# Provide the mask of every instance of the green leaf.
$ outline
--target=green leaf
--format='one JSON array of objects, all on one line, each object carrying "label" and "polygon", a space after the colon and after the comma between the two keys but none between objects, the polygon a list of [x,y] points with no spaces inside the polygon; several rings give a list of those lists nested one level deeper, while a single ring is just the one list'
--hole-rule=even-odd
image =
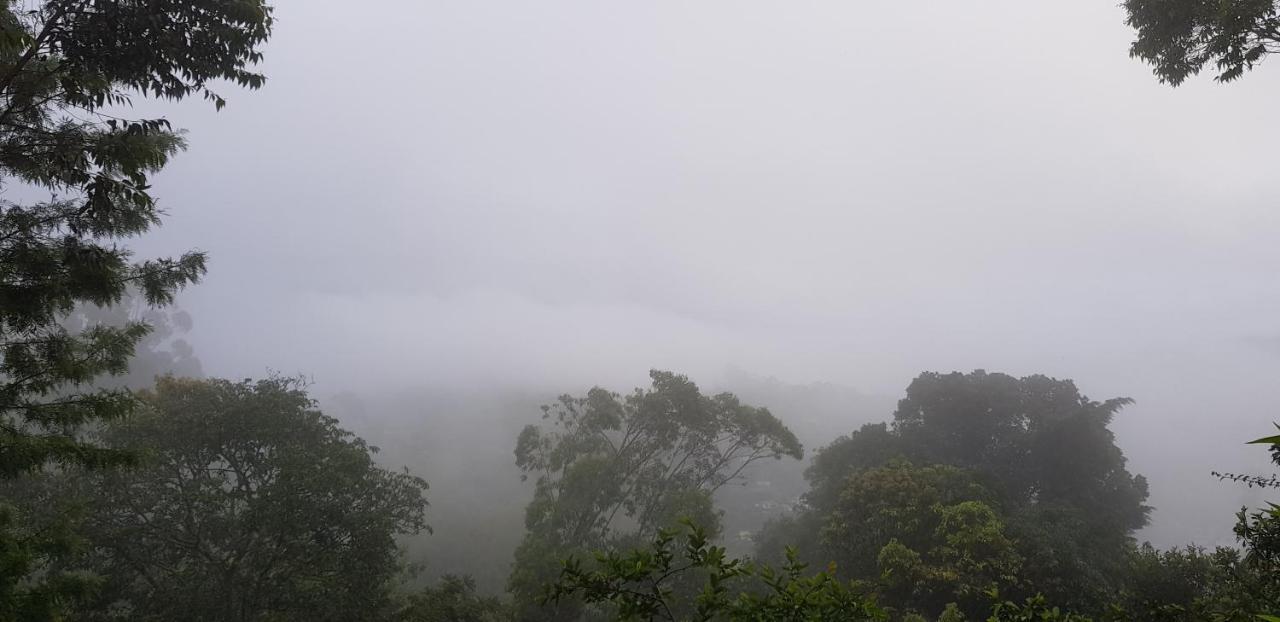
[{"label": "green leaf", "polygon": [[1273,436],[1265,437],[1251,441],[1247,444],[1271,444],[1273,445],[1280,444],[1280,435],[1275,435]]}]

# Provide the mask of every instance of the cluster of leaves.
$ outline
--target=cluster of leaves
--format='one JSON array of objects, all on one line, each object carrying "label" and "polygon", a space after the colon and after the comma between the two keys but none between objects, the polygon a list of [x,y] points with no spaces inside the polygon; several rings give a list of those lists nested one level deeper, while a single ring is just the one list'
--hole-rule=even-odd
[{"label": "cluster of leaves", "polygon": [[[886,607],[901,610],[938,611],[951,604],[971,614],[986,608],[985,592],[992,587],[1014,583],[1023,563],[994,506],[994,495],[965,470],[939,465],[918,467],[898,458],[884,466],[855,472],[829,513],[822,516],[819,532],[826,558],[837,562],[846,575],[873,583]],[[760,551],[775,554],[763,546]]]},{"label": "cluster of leaves", "polygon": [[[1242,564],[1247,566],[1259,579],[1253,589],[1262,599],[1269,600],[1272,617],[1280,620],[1280,505],[1270,501],[1266,508],[1251,512],[1244,508],[1238,513],[1235,534],[1246,552]],[[1280,468],[1280,434],[1254,440],[1251,444],[1263,444],[1268,446],[1273,464]]]},{"label": "cluster of leaves", "polygon": [[[557,405],[544,407],[545,427],[529,426],[520,433],[515,452],[517,465],[527,475],[536,476],[534,495],[526,510],[527,534],[518,550],[509,586],[518,601],[535,611],[534,600],[544,584],[555,578],[559,560],[574,552],[639,545],[682,517],[691,517],[714,533],[718,522],[711,495],[757,461],[802,456],[802,447],[794,435],[766,409],[741,404],[732,394],[704,395],[684,376],[654,370],[651,387],[623,396],[596,387],[584,397],[563,396]],[[569,615],[548,610],[545,615]]]},{"label": "cluster of leaves", "polygon": [[[834,576],[833,569],[809,575],[793,551],[782,570],[727,557],[725,549],[711,544],[706,532],[687,520],[682,529],[662,529],[650,547],[622,552],[596,552],[593,563],[585,564],[577,556],[564,561],[560,576],[542,598],[552,603],[572,596],[589,604],[607,606],[609,618],[621,620],[696,620],[700,622],[761,620],[830,621],[884,620],[888,618],[874,600]],[[692,581],[700,587],[692,593],[686,588]]]},{"label": "cluster of leaves", "polygon": [[1028,598],[1021,602],[1000,600],[999,591],[993,591],[988,594],[995,602],[987,622],[1091,622],[1091,618],[1064,611],[1058,607],[1050,605],[1043,595],[1036,595]]},{"label": "cluster of leaves", "polygon": [[1209,551],[1194,547],[1159,551],[1147,544],[1132,553],[1128,575],[1119,595],[1108,611],[1105,619],[1140,622],[1215,620],[1253,622],[1258,612],[1271,608],[1278,600],[1275,590],[1266,588],[1266,574],[1237,549],[1224,547]]},{"label": "cluster of leaves", "polygon": [[1153,65],[1154,71],[1161,81],[1175,86],[1211,66],[1218,82],[1227,82],[1237,79],[1271,53],[1280,48],[1280,11],[1275,0],[1125,0],[1124,6],[1127,11],[1127,23],[1137,31],[1137,37],[1130,47],[1130,55]]},{"label": "cluster of leaves", "polygon": [[395,622],[501,622],[510,618],[508,608],[498,599],[477,594],[475,581],[471,577],[450,575],[444,575],[437,586],[430,586],[408,596],[394,618]]}]

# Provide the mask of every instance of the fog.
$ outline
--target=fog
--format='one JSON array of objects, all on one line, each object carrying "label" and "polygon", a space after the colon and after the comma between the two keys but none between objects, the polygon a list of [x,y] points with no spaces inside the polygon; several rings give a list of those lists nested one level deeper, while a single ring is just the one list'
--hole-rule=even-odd
[{"label": "fog", "polygon": [[[196,247],[211,253],[209,276],[178,299],[195,323],[188,338],[208,375],[236,378],[278,372],[307,374],[323,404],[401,459],[420,438],[438,539],[450,540],[449,510],[466,480],[519,492],[511,451],[520,424],[537,420],[537,401],[599,385],[622,391],[644,384],[649,368],[679,370],[707,388],[737,391],[793,423],[810,451],[868,421],[886,420],[906,385],[921,371],[996,371],[1070,378],[1091,398],[1133,397],[1113,426],[1133,470],[1151,480],[1152,522],[1139,536],[1162,545],[1230,543],[1234,510],[1261,497],[1212,477],[1210,471],[1266,470],[1266,452],[1242,452],[1242,442],[1266,432],[1280,397],[1280,291],[1273,286],[1280,255],[1275,166],[1280,67],[1266,65],[1230,86],[1197,78],[1174,90],[1127,54],[1132,32],[1112,3],[588,2],[367,2],[281,1],[263,69],[270,81],[260,93],[226,92],[231,103],[220,114],[197,102],[163,110],[187,131],[192,148],[156,179],[155,191],[168,213],[164,228],[135,244],[146,257]],[[814,386],[866,397],[842,417],[830,399],[821,418],[768,398]]]}]

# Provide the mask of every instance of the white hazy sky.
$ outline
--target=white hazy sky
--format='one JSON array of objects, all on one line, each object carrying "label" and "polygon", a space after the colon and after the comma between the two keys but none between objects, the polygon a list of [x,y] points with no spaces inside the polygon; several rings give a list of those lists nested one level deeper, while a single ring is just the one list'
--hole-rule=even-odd
[{"label": "white hazy sky", "polygon": [[585,1],[489,2],[280,0],[261,92],[227,92],[231,105],[219,114],[198,103],[164,108],[193,144],[156,182],[169,217],[163,231],[140,242],[147,255],[198,247],[211,252],[211,275],[181,299],[196,320],[192,340],[208,373],[230,376],[261,375],[267,368],[312,374],[323,391],[513,383],[576,390],[597,382],[622,389],[642,381],[650,366],[680,370],[711,383],[729,365],[795,382],[832,381],[895,397],[920,370],[989,370],[1073,378],[1093,398],[1127,395],[1139,400],[1114,426],[1136,469],[1151,475],[1156,539],[1216,541],[1247,494],[1207,477],[1210,469],[1264,468],[1264,456],[1238,444],[1269,429],[1280,394],[1280,210],[1276,205],[1280,59],[1225,87],[1203,78],[1171,90],[1126,54],[1132,36],[1114,2]]}]

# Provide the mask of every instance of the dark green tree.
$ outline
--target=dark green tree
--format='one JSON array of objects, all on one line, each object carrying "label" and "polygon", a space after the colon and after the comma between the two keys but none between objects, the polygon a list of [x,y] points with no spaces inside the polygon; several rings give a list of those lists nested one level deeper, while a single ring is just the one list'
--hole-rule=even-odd
[{"label": "dark green tree", "polygon": [[1128,24],[1136,30],[1137,36],[1130,49],[1130,55],[1151,64],[1157,77],[1163,82],[1176,86],[1207,68],[1214,72],[1216,81],[1228,82],[1238,78],[1280,47],[1280,11],[1275,0],[1124,0]]},{"label": "dark green tree", "polygon": [[[148,181],[185,143],[165,119],[123,118],[132,97],[180,98],[201,97],[220,107],[225,102],[209,85],[221,81],[256,89],[264,78],[251,70],[272,27],[271,9],[261,0],[6,0],[0,7],[0,182],[8,191],[0,206],[0,478],[12,478],[50,465],[98,467],[128,463],[130,455],[85,442],[83,424],[119,419],[135,408],[136,400],[124,389],[92,388],[97,377],[125,372],[131,353],[149,329],[140,322],[70,331],[61,320],[79,304],[108,305],[119,302],[128,288],[136,288],[152,306],[170,302],[176,290],[196,280],[205,270],[205,255],[193,252],[178,257],[136,261],[123,241],[158,225],[160,213]],[[0,618],[41,618],[54,614],[60,601],[82,591],[85,584],[74,577],[58,577],[39,571],[43,558],[68,544],[50,533],[29,533],[10,507],[0,509]]]},{"label": "dark green tree", "polygon": [[[296,380],[235,381],[164,378],[143,394],[144,407],[127,420],[110,424],[100,435],[104,446],[143,455],[139,467],[46,477],[59,503],[80,508],[86,552],[64,563],[105,578],[96,599],[77,613],[80,619],[249,621],[254,620],[384,620],[391,610],[391,583],[402,568],[396,537],[425,530],[426,482],[408,473],[383,470],[373,460],[374,449],[316,409]],[[46,510],[61,515],[61,507]]]},{"label": "dark green tree", "polygon": [[[1002,526],[1002,536],[1016,543],[1018,557],[1036,562],[1023,565],[1018,582],[1029,595],[1041,590],[1053,602],[1087,612],[1103,607],[1123,575],[1127,551],[1133,546],[1131,533],[1146,523],[1146,480],[1131,474],[1109,428],[1112,416],[1130,400],[1120,398],[1097,403],[1081,395],[1073,383],[1040,376],[1020,378],[978,371],[968,374],[924,373],[912,382],[894,414],[892,426],[869,425],[821,450],[806,474],[812,486],[801,515],[789,524],[809,530],[815,519],[822,523],[855,508],[840,502],[860,473],[887,465],[897,456],[919,465],[945,465],[962,471],[989,492],[987,496],[943,500],[942,506],[970,500],[983,502]],[[817,548],[801,552],[812,563],[841,558],[859,578],[874,578],[867,555],[888,543],[888,536],[861,546],[829,536],[816,543],[801,534],[771,533],[763,541],[797,541]],[[885,496],[886,503],[907,503],[908,497]],[[903,517],[921,508],[898,507]],[[875,539],[851,526],[849,534]]]},{"label": "dark green tree", "polygon": [[[728,557],[724,548],[712,545],[706,533],[687,520],[682,528],[661,530],[650,546],[626,551],[597,551],[589,562],[575,556],[564,561],[559,577],[542,598],[552,602],[567,598],[578,598],[589,604],[607,606],[610,619],[626,621],[654,620],[716,622],[742,621],[849,622],[889,619],[872,598],[836,578],[830,569],[810,575],[792,552],[782,570]],[[679,586],[693,577],[699,589],[690,593]]]},{"label": "dark green tree", "polygon": [[426,587],[408,596],[395,617],[396,622],[502,622],[511,618],[507,607],[498,599],[477,594],[475,582],[470,576],[442,575],[438,585]]},{"label": "dark green tree", "polygon": [[987,622],[1092,622],[1092,618],[1065,611],[1056,606],[1050,605],[1046,599],[1041,595],[1030,597],[1021,602],[1017,602],[1006,600],[999,600],[999,594],[994,592],[991,595],[997,599],[992,609],[991,615],[987,618]]},{"label": "dark green tree", "polygon": [[509,585],[518,603],[530,604],[545,584],[553,580],[561,559],[576,551],[637,546],[683,517],[691,517],[714,532],[719,520],[711,499],[714,492],[739,476],[747,466],[762,460],[802,457],[802,447],[794,435],[766,409],[745,405],[729,393],[707,397],[688,378],[668,372],[653,371],[651,387],[624,396],[595,387],[584,397],[563,396],[556,405],[544,407],[545,427],[527,426],[520,435],[515,452],[518,467],[535,478],[534,496],[526,511],[526,537],[518,549]]},{"label": "dark green tree", "polygon": [[1160,551],[1145,543],[1133,552],[1125,581],[1113,609],[1112,618],[1129,622],[1192,622],[1202,620],[1225,622],[1257,622],[1257,612],[1267,609],[1276,599],[1264,588],[1265,577],[1237,548],[1221,547],[1210,552],[1193,546]]},{"label": "dark green tree", "polygon": [[1073,382],[1038,375],[1020,378],[978,371],[968,374],[923,374],[912,382],[894,415],[894,431],[900,436],[913,459],[971,469],[988,477],[1005,499],[1021,506],[1065,505],[1082,510],[1109,532],[1127,532],[1146,525],[1149,508],[1143,504],[1148,494],[1145,479],[1127,472],[1125,459],[1109,428],[1114,415],[1133,400],[1119,397],[1097,403],[1080,394]]},{"label": "dark green tree", "polygon": [[[1251,605],[1257,613],[1269,615],[1273,618],[1280,619],[1280,505],[1274,502],[1268,502],[1265,508],[1251,511],[1246,508],[1238,512],[1235,534],[1243,549],[1243,557],[1240,561],[1241,572],[1233,574],[1237,584],[1244,584],[1248,593],[1255,595],[1256,601]],[[1275,473],[1269,476],[1247,476],[1218,474],[1224,479],[1229,479],[1268,489],[1280,489],[1280,481]],[[1254,440],[1249,444],[1266,445],[1274,465],[1280,468],[1280,434]]]},{"label": "dark green tree", "polygon": [[84,422],[114,419],[126,414],[134,401],[123,391],[79,391],[100,375],[124,373],[134,347],[147,331],[144,323],[93,327],[73,334],[60,321],[79,304],[109,305],[120,302],[128,287],[136,288],[150,305],[169,303],[177,289],[196,280],[205,270],[205,256],[194,252],[178,258],[136,262],[119,240],[139,235],[159,223],[159,211],[148,181],[184,143],[165,119],[123,119],[114,115],[136,95],[178,99],[196,95],[222,106],[223,100],[207,86],[223,79],[256,89],[264,79],[247,68],[261,59],[258,49],[271,31],[270,9],[260,0],[146,1],[50,0],[42,2],[6,2],[0,10],[0,181],[46,194],[49,200],[27,203],[0,202],[0,371],[0,418],[0,475],[12,476],[52,462],[97,466],[120,459],[121,455],[81,442],[73,432]]},{"label": "dark green tree", "polygon": [[835,505],[850,474],[859,470],[881,466],[907,455],[901,438],[884,423],[865,425],[851,434],[839,438],[815,454],[804,475],[810,484],[810,490],[805,496],[805,503],[812,507],[829,508]]},{"label": "dark green tree", "polygon": [[[1280,562],[1277,558],[1278,508],[1272,503],[1267,508],[1251,512],[1246,509],[1239,512],[1236,532],[1241,548],[1220,547],[1212,551],[1191,547],[1161,551],[1148,544],[1132,549],[1127,556],[1123,580],[1116,583],[1115,598],[1097,615],[1097,619],[1118,622],[1251,622],[1280,620]],[[998,605],[993,620],[1045,619],[1087,619],[1050,607],[1046,598],[1037,595],[1022,606],[1004,601]],[[1220,477],[1267,488],[1280,487],[1274,476],[1215,474]],[[1280,465],[1280,435],[1259,439],[1253,443],[1270,445],[1273,458]]]},{"label": "dark green tree", "polygon": [[851,474],[841,496],[826,518],[821,538],[830,558],[849,575],[877,586],[883,603],[899,611],[913,611],[935,617],[954,602],[968,615],[978,615],[987,609],[986,591],[1014,585],[1023,563],[1000,517],[992,507],[994,495],[977,482],[971,474],[951,466],[916,467],[901,461]]}]

